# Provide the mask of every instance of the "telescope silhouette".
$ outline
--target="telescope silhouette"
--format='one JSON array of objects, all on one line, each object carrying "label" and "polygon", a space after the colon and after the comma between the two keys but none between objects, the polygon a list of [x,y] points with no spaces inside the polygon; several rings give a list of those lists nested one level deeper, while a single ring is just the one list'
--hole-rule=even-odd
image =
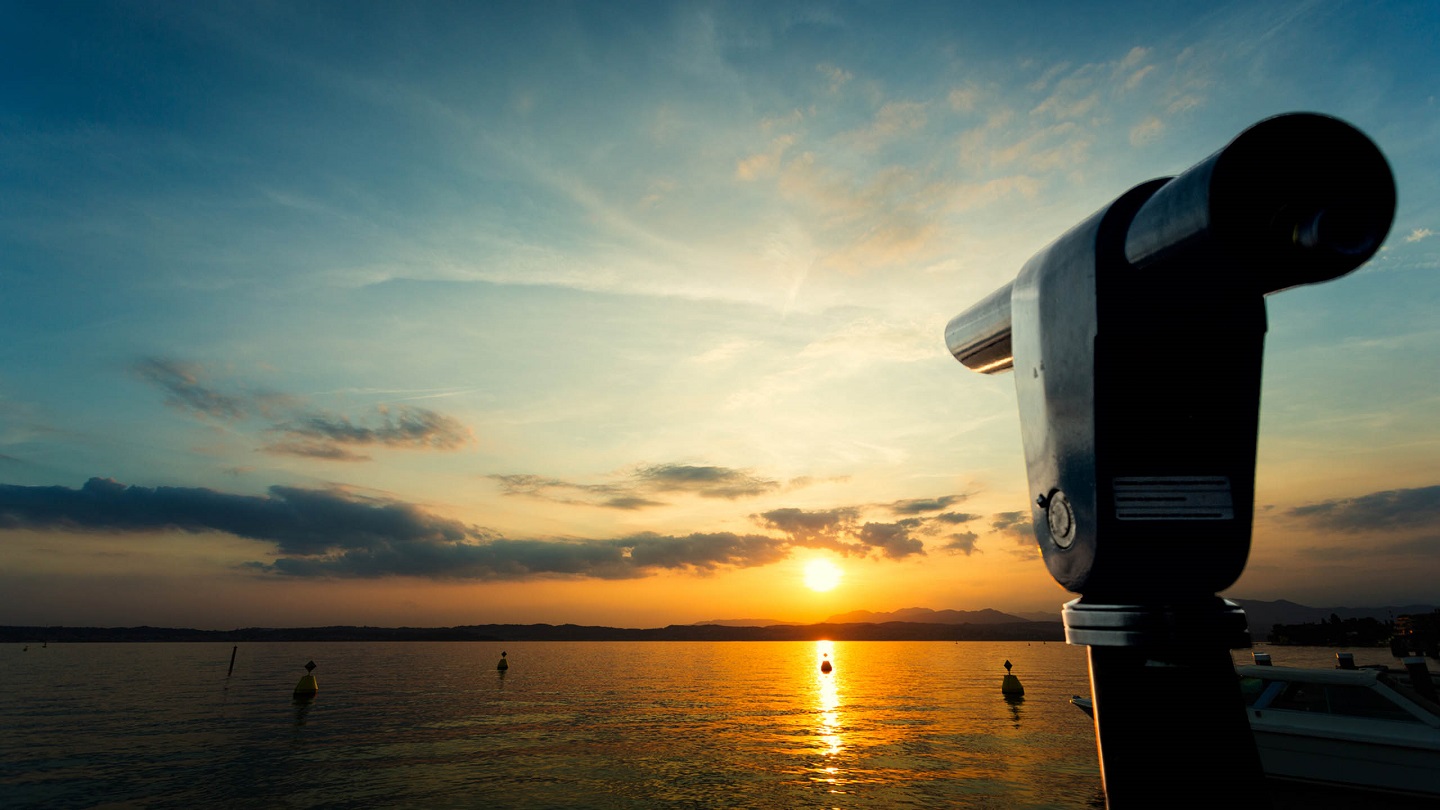
[{"label": "telescope silhouette", "polygon": [[1133,187],[1030,258],[1014,280],[948,322],[945,335],[949,351],[968,368],[988,375],[1014,370],[1034,529],[1045,565],[1059,584],[1082,597],[1064,606],[1067,642],[1088,645],[1097,734],[1109,807],[1155,807],[1168,789],[1203,805],[1235,800],[1235,790],[1266,790],[1228,650],[1250,645],[1243,610],[1216,596],[1242,574],[1251,542],[1266,295],[1297,286],[1335,279],[1359,267],[1378,250],[1393,221],[1397,194],[1389,165],[1370,139],[1344,121],[1318,114],[1293,113],[1262,120],[1186,172]]}]

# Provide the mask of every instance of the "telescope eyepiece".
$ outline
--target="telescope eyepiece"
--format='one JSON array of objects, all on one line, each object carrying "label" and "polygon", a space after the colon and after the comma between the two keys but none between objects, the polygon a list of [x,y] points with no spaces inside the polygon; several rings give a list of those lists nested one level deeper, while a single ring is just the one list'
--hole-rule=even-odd
[{"label": "telescope eyepiece", "polygon": [[1330,255],[1340,259],[1363,259],[1373,254],[1388,231],[1389,218],[1376,217],[1373,209],[1341,202],[1312,209],[1297,219],[1292,230],[1293,244],[1302,249]]}]

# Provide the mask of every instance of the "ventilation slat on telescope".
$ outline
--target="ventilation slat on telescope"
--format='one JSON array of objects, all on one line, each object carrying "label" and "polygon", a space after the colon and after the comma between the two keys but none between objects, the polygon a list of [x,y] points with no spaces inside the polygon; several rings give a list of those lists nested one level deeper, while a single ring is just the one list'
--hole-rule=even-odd
[{"label": "ventilation slat on telescope", "polygon": [[1221,476],[1136,476],[1114,478],[1115,517],[1120,520],[1230,520],[1234,518],[1233,499],[1229,477]]}]

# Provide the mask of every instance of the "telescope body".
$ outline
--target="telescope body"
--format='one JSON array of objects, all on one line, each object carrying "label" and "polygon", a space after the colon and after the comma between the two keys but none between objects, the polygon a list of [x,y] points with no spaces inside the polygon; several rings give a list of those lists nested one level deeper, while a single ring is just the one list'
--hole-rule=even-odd
[{"label": "telescope body", "polygon": [[1184,174],[1137,185],[1062,236],[1025,263],[1015,280],[953,319],[945,329],[948,348],[965,366],[988,374],[1014,369],[1035,531],[1046,566],[1062,587],[1113,604],[1205,599],[1229,586],[1242,573],[1250,545],[1263,340],[1266,327],[1264,296],[1297,285],[1324,281],[1352,271],[1377,251],[1394,217],[1394,180],[1380,151],[1361,132],[1335,118],[1301,112],[1263,120]]},{"label": "telescope body", "polygon": [[[1259,122],[1215,154],[1179,175],[1137,185],[1056,240],[1025,264],[1015,280],[950,321],[945,333],[949,349],[966,366],[988,374],[1014,369],[1036,536],[1046,565],[1059,584],[1083,595],[1063,608],[1067,642],[1088,645],[1094,715],[1107,808],[1148,808],[1178,785],[1185,785],[1193,804],[1216,807],[1240,795],[1263,798],[1266,782],[1228,650],[1250,645],[1242,609],[1215,596],[1243,573],[1251,537],[1266,295],[1295,285],[1325,281],[1351,271],[1378,250],[1394,215],[1396,189],[1388,166],[1375,145],[1350,125],[1325,116],[1295,113]],[[1153,707],[1184,693],[1198,710],[1156,725]]]}]

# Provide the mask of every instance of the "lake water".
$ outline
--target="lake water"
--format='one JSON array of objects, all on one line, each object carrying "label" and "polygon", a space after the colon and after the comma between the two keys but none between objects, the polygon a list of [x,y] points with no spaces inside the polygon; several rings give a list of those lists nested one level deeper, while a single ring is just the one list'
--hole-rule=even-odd
[{"label": "lake water", "polygon": [[[230,644],[69,644],[0,650],[0,805],[7,807],[568,807],[900,808],[907,807],[1050,808],[1104,807],[1092,726],[1067,698],[1088,691],[1085,649],[1060,643],[990,642],[647,642],[519,643],[243,643],[229,678]],[[1273,648],[1276,663],[1333,665],[1334,650]],[[321,690],[314,700],[297,704],[290,694],[312,658]],[[1023,701],[1007,702],[998,691],[1007,658],[1027,689]],[[1385,651],[1356,651],[1360,663],[1391,661]],[[511,668],[502,675],[494,668],[504,648]],[[836,669],[822,674],[818,664],[827,653]]]}]

